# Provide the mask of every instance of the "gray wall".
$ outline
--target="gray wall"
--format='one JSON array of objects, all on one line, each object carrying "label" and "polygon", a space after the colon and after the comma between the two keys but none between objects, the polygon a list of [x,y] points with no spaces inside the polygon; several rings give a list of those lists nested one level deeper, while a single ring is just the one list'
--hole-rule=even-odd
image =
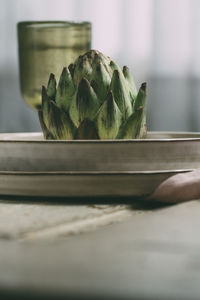
[{"label": "gray wall", "polygon": [[40,131],[37,115],[23,102],[19,89],[16,26],[17,21],[28,20],[46,20],[50,19],[87,20],[93,22],[93,47],[102,51],[117,60],[121,66],[125,64],[129,66],[133,72],[138,88],[142,81],[148,81],[148,127],[152,130],[200,131],[200,110],[199,106],[200,96],[200,17],[200,1],[196,0],[75,0],[61,0],[57,1],[49,0],[1,0],[0,19],[0,39],[1,43],[0,52],[0,132],[31,131]]}]

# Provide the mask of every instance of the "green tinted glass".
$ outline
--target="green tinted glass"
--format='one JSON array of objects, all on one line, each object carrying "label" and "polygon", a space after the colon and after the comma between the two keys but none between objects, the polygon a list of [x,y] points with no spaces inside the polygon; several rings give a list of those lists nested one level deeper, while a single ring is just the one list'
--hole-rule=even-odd
[{"label": "green tinted glass", "polygon": [[67,66],[76,59],[76,57],[90,49],[91,45],[91,24],[87,22],[79,23],[56,21],[51,21],[47,22],[22,22],[18,23],[18,35],[19,55],[20,79],[21,91],[24,99],[32,108],[36,109],[40,107],[41,101],[41,86],[47,84],[50,73],[54,73],[57,79],[58,78],[64,66]]}]

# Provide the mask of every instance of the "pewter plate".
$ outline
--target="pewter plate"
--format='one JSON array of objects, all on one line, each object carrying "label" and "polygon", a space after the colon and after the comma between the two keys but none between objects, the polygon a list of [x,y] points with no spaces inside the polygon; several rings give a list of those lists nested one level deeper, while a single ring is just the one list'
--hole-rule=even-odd
[{"label": "pewter plate", "polygon": [[166,179],[175,174],[190,171],[193,169],[200,168],[200,133],[189,133],[149,132],[146,140],[126,140],[104,141],[44,141],[41,133],[30,133],[0,134],[0,195],[7,195],[69,197],[94,197],[145,196],[152,193],[158,185]]},{"label": "pewter plate", "polygon": [[143,172],[0,172],[0,195],[6,195],[42,197],[121,197],[140,197],[150,195],[160,183],[174,174],[186,172],[188,170],[175,170],[177,171]]},{"label": "pewter plate", "polygon": [[44,172],[79,171],[89,172],[90,171],[98,172],[145,171],[168,171],[200,168],[200,133],[190,133],[150,132],[145,140],[122,140],[102,141],[98,140],[92,141],[49,141],[43,140],[41,133],[28,133],[0,134],[0,171]]}]

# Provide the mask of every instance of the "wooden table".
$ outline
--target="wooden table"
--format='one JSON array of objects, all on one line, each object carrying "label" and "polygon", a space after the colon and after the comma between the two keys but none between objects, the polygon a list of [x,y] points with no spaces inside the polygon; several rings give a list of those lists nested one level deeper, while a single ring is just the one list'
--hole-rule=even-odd
[{"label": "wooden table", "polygon": [[7,199],[1,198],[0,203],[0,299],[14,295],[22,297],[26,296],[50,298],[55,296],[72,298],[103,299],[200,299],[200,239],[199,235],[200,217],[200,204],[199,200],[177,205],[167,206],[149,205],[139,201],[126,205],[118,204],[114,206],[114,199],[111,205],[84,205],[77,200],[73,206],[71,201],[58,201],[19,199]]}]

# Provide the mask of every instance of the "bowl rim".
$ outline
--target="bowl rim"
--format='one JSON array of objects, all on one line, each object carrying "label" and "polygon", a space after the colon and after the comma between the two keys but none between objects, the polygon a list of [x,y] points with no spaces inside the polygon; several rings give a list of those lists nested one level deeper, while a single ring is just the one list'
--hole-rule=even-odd
[{"label": "bowl rim", "polygon": [[[168,136],[170,135],[173,137],[159,138],[155,138],[137,139],[133,139],[99,140],[42,140],[35,138],[42,136],[42,132],[28,132],[8,133],[0,133],[0,143],[28,143],[51,144],[120,144],[151,143],[155,143],[160,142],[158,143],[184,142],[195,141],[200,142],[200,132],[183,132],[177,131],[179,132],[171,131],[149,131],[148,133],[151,135],[164,135]],[[26,138],[30,135],[30,139]],[[15,135],[17,139],[14,139]],[[12,138],[9,138],[10,135]]]},{"label": "bowl rim", "polygon": [[82,21],[78,22],[74,21],[58,20],[33,20],[31,21],[21,21],[17,23],[17,27],[20,28],[37,28],[54,27],[76,27],[91,26],[91,22],[87,21]]},{"label": "bowl rim", "polygon": [[162,170],[142,171],[9,171],[0,171],[0,175],[23,176],[55,176],[59,175],[60,176],[92,176],[135,176],[144,175],[148,176],[153,175],[160,175],[164,174],[175,175],[178,173],[186,173],[191,172],[198,169],[176,169],[172,170]]}]

